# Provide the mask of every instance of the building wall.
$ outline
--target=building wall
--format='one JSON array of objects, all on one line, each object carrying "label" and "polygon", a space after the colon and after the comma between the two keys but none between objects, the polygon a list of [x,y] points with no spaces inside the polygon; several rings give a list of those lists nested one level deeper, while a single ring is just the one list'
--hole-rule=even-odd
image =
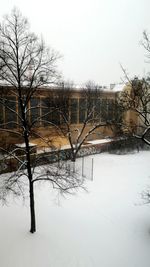
[{"label": "building wall", "polygon": [[[0,96],[7,105],[11,109],[5,108],[5,105],[0,104],[0,117],[1,125],[0,140],[0,144],[12,144],[19,143],[23,142],[22,138],[15,134],[16,131],[21,131],[19,125],[19,118],[15,113],[10,110],[15,108],[16,113],[18,114],[19,112],[18,100],[14,93],[13,88],[0,88],[1,95]],[[74,104],[73,108],[69,112],[71,123],[72,137],[76,138],[77,133],[76,129],[80,130],[82,127],[82,121],[83,113],[87,111],[83,107],[84,97],[83,90],[79,90],[71,89],[71,100]],[[28,105],[28,117],[30,124],[38,117],[40,118],[47,110],[43,109],[43,104],[45,99],[49,97],[53,93],[59,94],[57,88],[51,88],[53,89],[46,88],[42,88],[37,90],[33,97],[30,101]],[[64,140],[59,131],[58,131],[48,123],[44,122],[41,118],[38,123],[35,124],[35,127],[33,127],[33,131],[32,138],[35,140],[38,135],[43,137],[54,141],[56,139],[61,135],[63,141],[62,144],[65,143],[66,145],[66,140]],[[110,113],[110,116],[112,116],[110,108],[113,100],[115,102],[116,94],[111,91],[100,91],[99,99],[100,107],[103,102],[107,103],[108,112]],[[89,139],[98,139],[113,135],[113,132],[110,127],[104,127],[106,126],[98,128],[94,133],[89,136]],[[51,116],[51,120],[55,122],[61,118],[56,117],[55,111]],[[83,136],[91,127],[91,125],[89,124],[84,131]],[[4,131],[6,127],[10,131],[8,132]],[[33,108],[36,106],[38,108]]]}]

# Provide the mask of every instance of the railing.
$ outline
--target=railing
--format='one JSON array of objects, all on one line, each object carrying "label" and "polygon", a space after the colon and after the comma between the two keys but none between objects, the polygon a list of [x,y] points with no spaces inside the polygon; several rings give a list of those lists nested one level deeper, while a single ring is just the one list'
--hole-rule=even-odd
[{"label": "railing", "polygon": [[[107,152],[121,154],[127,153],[133,151],[138,151],[144,149],[148,150],[150,147],[145,145],[142,141],[143,140],[138,140],[135,138],[131,137],[129,138],[125,138],[111,139],[106,142],[102,143],[90,144],[90,142],[83,146],[79,151],[77,155],[78,158],[90,155],[97,154],[104,152]],[[32,166],[38,166],[52,163],[57,162],[60,160],[70,160],[71,156],[71,149],[69,148],[65,148],[67,149],[54,150],[46,152],[36,153],[32,153],[31,156],[31,162]],[[25,155],[17,155],[17,159],[13,156],[9,156],[8,158],[1,158],[0,161],[0,173],[4,173],[8,172],[15,171],[18,169],[20,165],[19,160],[24,161],[25,161]],[[22,168],[25,168],[25,164],[24,164]]]}]

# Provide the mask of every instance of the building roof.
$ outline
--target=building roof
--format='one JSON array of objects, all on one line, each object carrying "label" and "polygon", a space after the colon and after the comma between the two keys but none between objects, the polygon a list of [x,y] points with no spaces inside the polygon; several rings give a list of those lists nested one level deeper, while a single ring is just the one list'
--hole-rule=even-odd
[{"label": "building roof", "polygon": [[123,91],[123,90],[126,85],[125,83],[118,83],[120,84],[115,84],[113,88],[112,89],[113,92],[119,92]]}]

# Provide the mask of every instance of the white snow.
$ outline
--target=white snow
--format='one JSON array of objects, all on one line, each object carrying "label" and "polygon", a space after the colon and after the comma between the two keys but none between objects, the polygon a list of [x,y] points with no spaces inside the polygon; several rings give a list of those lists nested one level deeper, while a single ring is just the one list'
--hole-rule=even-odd
[{"label": "white snow", "polygon": [[114,92],[119,92],[123,91],[126,85],[123,83],[118,83],[120,84],[115,84],[115,85],[112,90]]},{"label": "white snow", "polygon": [[0,266],[3,267],[150,267],[150,207],[146,205],[142,205],[141,193],[150,183],[150,171],[149,164],[150,152],[142,152],[138,153],[125,155],[117,155],[103,154],[92,156],[94,159],[94,181],[87,181],[87,185],[88,192],[81,191],[76,194],[62,198],[58,196],[46,185],[41,185],[36,188],[36,204],[37,226],[37,232],[33,235],[28,232],[29,228],[29,216],[28,201],[23,205],[20,199],[13,201],[7,206],[0,207]]},{"label": "white snow", "polygon": [[87,141],[88,144],[101,144],[111,142],[111,139],[97,139],[95,140]]},{"label": "white snow", "polygon": [[[15,144],[15,146],[21,148],[25,148],[26,146],[26,144],[25,143],[21,143],[19,144]],[[31,143],[30,141],[29,146],[31,147],[35,147],[37,145],[35,143]]]}]

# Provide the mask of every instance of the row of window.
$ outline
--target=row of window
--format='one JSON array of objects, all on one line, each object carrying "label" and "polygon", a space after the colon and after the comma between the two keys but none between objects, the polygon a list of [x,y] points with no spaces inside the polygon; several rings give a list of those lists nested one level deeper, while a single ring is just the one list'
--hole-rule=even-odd
[{"label": "row of window", "polygon": [[[70,98],[70,104],[66,107],[65,114],[67,120],[69,119],[72,124],[83,123],[88,116],[89,121],[96,120],[102,121],[109,120],[113,119],[114,113],[114,99],[92,99],[87,102],[87,100],[83,98]],[[58,107],[50,106],[45,103],[44,98],[31,98],[30,102],[26,111],[26,115],[30,123],[35,124],[35,126],[46,126],[52,124],[59,124],[63,121],[63,117],[60,115],[60,111]],[[15,97],[10,97],[5,99],[3,104],[0,104],[0,124],[3,124],[3,127],[8,128],[14,128],[19,127],[19,123],[21,118],[20,110],[19,107],[18,102]],[[65,107],[62,106],[60,109]]]}]

